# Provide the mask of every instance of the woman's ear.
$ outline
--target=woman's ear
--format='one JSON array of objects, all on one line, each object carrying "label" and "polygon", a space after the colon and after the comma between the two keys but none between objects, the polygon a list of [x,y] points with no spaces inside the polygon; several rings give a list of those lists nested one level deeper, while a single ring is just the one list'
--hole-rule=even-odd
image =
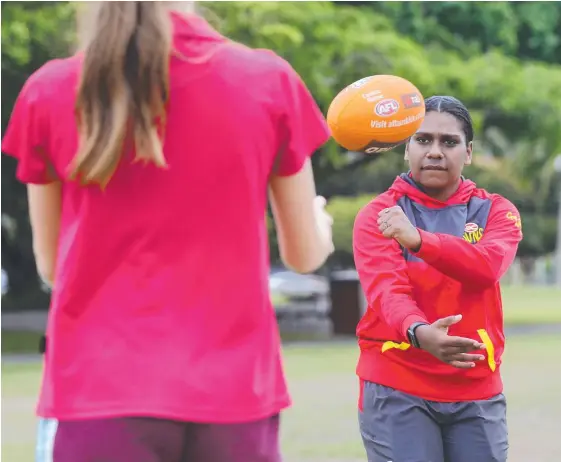
[{"label": "woman's ear", "polygon": [[471,141],[470,141],[467,147],[466,154],[466,159],[464,163],[465,166],[471,165],[472,161],[473,142]]}]

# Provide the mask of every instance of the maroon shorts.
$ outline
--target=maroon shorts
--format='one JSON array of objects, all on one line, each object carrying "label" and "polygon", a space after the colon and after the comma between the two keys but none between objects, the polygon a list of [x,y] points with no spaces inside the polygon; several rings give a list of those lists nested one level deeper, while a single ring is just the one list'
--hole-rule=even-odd
[{"label": "maroon shorts", "polygon": [[54,441],[53,462],[220,462],[280,462],[279,437],[279,415],[266,419],[253,422],[237,424],[196,424],[149,418],[122,418],[81,421],[59,421]]}]

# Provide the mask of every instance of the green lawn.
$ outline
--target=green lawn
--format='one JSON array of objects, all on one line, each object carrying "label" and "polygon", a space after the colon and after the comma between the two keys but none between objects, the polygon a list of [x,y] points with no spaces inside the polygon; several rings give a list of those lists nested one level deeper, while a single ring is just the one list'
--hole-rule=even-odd
[{"label": "green lawn", "polygon": [[513,286],[503,286],[503,306],[506,325],[561,323],[561,289],[553,287]]},{"label": "green lawn", "polygon": [[42,332],[16,331],[2,331],[1,342],[2,353],[37,353],[40,339],[43,334]]},{"label": "green lawn", "polygon": [[[365,460],[356,424],[357,381],[353,373],[358,353],[354,342],[334,342],[303,345],[290,345],[285,348],[286,368],[295,405],[283,415],[282,437],[285,460],[291,462],[356,462]],[[559,459],[561,452],[561,441],[559,431],[561,376],[556,369],[561,358],[561,335],[544,336],[514,336],[509,339],[503,372],[509,404],[511,451],[509,462],[551,462]],[[2,460],[9,462],[32,462],[35,423],[33,413],[40,372],[40,364],[2,364],[2,428]]]}]

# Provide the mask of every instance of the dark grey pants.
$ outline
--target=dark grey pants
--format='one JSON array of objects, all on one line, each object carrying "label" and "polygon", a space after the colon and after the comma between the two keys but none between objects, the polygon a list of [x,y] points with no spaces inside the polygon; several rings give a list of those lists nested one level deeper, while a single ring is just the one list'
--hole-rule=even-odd
[{"label": "dark grey pants", "polygon": [[445,403],[429,401],[377,384],[365,382],[363,393],[363,411],[359,413],[360,430],[369,462],[507,462],[508,436],[506,420],[506,401],[503,393],[487,400],[466,402]]}]

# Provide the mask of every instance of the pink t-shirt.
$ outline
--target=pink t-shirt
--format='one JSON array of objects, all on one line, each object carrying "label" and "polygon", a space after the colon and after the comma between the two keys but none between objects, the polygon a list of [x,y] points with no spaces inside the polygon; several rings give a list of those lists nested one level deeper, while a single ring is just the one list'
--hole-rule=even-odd
[{"label": "pink t-shirt", "polygon": [[175,52],[170,63],[170,95],[164,151],[170,169],[129,163],[132,153],[127,153],[105,191],[67,181],[68,167],[78,147],[74,108],[81,57],[50,61],[29,78],[17,100],[1,149],[18,160],[17,175],[22,182],[40,184],[59,178],[63,181],[63,206],[55,282],[47,331],[48,341],[38,415],[63,419],[80,419],[125,416],[148,416],[197,422],[243,422],[273,415],[290,405],[282,367],[278,329],[268,290],[269,257],[266,223],[267,185],[273,167],[280,176],[298,173],[306,159],[330,137],[323,117],[307,88],[289,64],[270,51],[250,49],[223,38],[202,19],[173,15]]}]

